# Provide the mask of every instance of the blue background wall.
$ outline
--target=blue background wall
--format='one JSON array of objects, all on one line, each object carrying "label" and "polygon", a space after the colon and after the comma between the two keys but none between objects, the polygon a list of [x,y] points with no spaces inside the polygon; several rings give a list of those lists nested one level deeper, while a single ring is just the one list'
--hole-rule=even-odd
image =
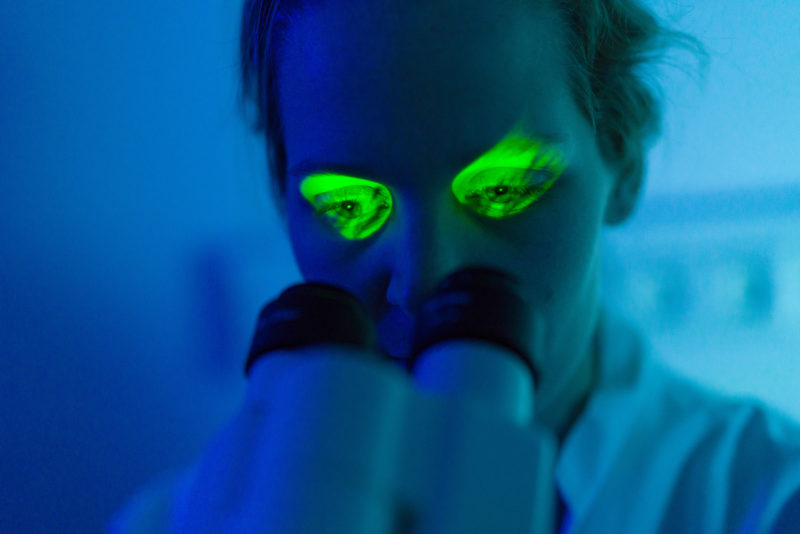
[{"label": "blue background wall", "polygon": [[[0,251],[0,425],[0,532],[98,532],[133,490],[159,474],[191,462],[236,407],[245,386],[240,370],[258,308],[299,277],[267,196],[264,155],[259,140],[248,135],[236,112],[236,49],[240,0],[214,0],[199,3],[10,0],[0,3]],[[661,72],[669,99],[665,137],[652,152],[647,197],[634,222],[608,232],[605,288],[609,299],[638,319],[667,361],[722,390],[758,396],[800,419],[800,394],[790,387],[800,378],[800,249],[795,236],[800,226],[800,148],[798,135],[800,71],[800,3],[733,1],[724,3],[650,2],[659,12],[708,43],[713,57],[708,83],[701,87],[674,69]]]}]

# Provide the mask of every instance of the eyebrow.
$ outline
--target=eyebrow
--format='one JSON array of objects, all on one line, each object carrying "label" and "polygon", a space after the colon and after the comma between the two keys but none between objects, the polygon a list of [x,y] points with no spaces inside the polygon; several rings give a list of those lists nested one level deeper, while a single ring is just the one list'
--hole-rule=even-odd
[{"label": "eyebrow", "polygon": [[[287,175],[303,178],[312,174],[331,173],[349,176],[375,179],[379,174],[376,170],[363,165],[306,159],[294,165],[287,171]],[[557,134],[538,134],[526,136],[531,143],[540,143],[547,148],[556,148],[564,145],[568,142],[565,137]],[[471,152],[460,160],[460,172],[467,168],[498,146],[499,142],[489,148]],[[529,149],[530,146],[507,147],[507,155],[511,156],[524,153]]]}]

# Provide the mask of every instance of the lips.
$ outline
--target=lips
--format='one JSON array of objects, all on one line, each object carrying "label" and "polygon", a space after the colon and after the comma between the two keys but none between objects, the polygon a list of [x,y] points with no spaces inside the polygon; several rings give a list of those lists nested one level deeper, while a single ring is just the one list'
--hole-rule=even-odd
[{"label": "lips", "polygon": [[377,324],[377,329],[380,349],[393,359],[400,359],[405,360],[410,356],[412,341],[413,326],[414,322],[412,317],[408,315],[398,307],[392,306],[388,312],[381,317]]}]

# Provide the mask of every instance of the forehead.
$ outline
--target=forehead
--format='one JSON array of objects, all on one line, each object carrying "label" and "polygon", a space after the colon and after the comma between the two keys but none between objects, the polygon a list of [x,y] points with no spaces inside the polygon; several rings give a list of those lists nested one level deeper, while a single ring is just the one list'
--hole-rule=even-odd
[{"label": "forehead", "polygon": [[374,178],[391,180],[414,175],[451,171],[458,165],[492,147],[516,125],[531,134],[567,138],[570,130],[562,109],[567,92],[560,34],[552,13],[542,3],[513,0],[478,1],[474,0],[444,0],[427,2],[350,0],[342,2],[325,2],[309,7],[290,28],[278,71],[278,93],[289,167],[301,161],[310,160],[375,169]]}]

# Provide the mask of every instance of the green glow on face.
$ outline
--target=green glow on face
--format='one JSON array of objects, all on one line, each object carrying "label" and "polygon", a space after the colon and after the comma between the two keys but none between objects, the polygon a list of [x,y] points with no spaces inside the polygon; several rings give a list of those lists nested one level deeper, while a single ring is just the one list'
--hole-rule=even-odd
[{"label": "green glow on face", "polygon": [[567,165],[566,158],[562,150],[557,147],[527,136],[520,130],[515,128],[494,147],[461,171],[452,181],[451,188],[454,195],[461,203],[469,206],[479,214],[493,218],[502,218],[519,213],[545,193],[561,175]]},{"label": "green glow on face", "polygon": [[[491,149],[458,173],[451,183],[452,192],[457,200],[483,216],[494,218],[504,218],[521,212],[549,190],[567,166],[566,156],[559,147],[526,135],[519,128],[515,128]],[[375,233],[388,218],[392,210],[392,195],[386,186],[371,180],[327,172],[308,175],[300,184],[300,193],[315,208],[314,215],[324,215],[343,237],[352,240],[364,239]]]},{"label": "green glow on face", "polygon": [[343,237],[353,240],[367,238],[379,229],[390,215],[392,208],[392,195],[384,185],[370,180],[330,173],[308,175],[300,184],[300,192],[315,209],[314,214],[318,216],[324,214]]}]

